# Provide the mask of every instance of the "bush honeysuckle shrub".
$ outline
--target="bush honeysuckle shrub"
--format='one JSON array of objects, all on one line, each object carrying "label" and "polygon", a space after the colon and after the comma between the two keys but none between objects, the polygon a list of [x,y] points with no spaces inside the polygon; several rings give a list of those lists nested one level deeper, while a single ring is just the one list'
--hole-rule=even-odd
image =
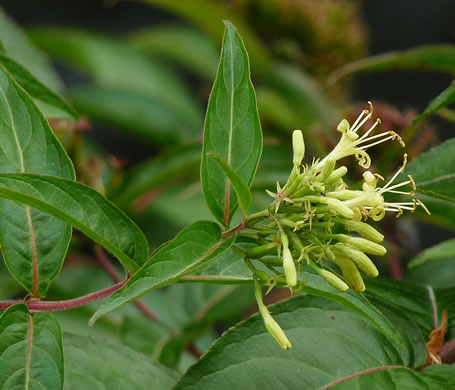
[{"label": "bush honeysuckle shrub", "polygon": [[[212,60],[219,55],[210,37],[188,27],[161,26],[158,30],[138,32],[126,38],[103,36],[73,29],[44,27],[28,31],[34,43],[60,61],[90,76],[83,85],[69,88],[70,105],[64,98],[60,80],[42,53],[26,39],[19,27],[0,10],[0,241],[2,256],[0,275],[0,389],[240,389],[279,388],[298,389],[361,388],[414,388],[447,389],[455,387],[454,350],[455,299],[451,263],[455,257],[455,245],[452,239],[418,253],[409,264],[412,270],[403,271],[409,256],[403,231],[413,229],[417,217],[437,226],[455,227],[455,144],[452,138],[408,162],[406,153],[398,170],[398,147],[406,147],[410,155],[416,155],[415,134],[420,121],[438,111],[450,118],[455,85],[448,86],[405,130],[379,131],[380,120],[373,121],[373,103],[351,124],[344,118],[336,128],[335,113],[353,108],[349,102],[333,103],[311,76],[291,64],[278,63],[239,15],[232,14],[247,39],[246,44],[233,24],[226,20],[217,72]],[[117,159],[107,157],[81,132],[91,125],[80,113],[127,131],[128,135],[153,144],[159,155],[126,169]],[[220,12],[236,12],[207,0],[198,0],[197,15],[182,2],[170,0],[159,5],[205,27],[217,37]],[[203,107],[176,73],[157,59],[167,55],[175,61],[189,61],[187,69],[212,80],[216,74],[203,121]],[[440,67],[441,52],[455,56],[453,47],[428,47],[411,53],[431,62],[432,54]],[[247,46],[260,72],[253,87]],[[388,148],[370,159],[371,148],[387,142]],[[369,64],[338,70],[332,80]],[[409,52],[394,56],[410,66]],[[387,58],[369,60],[387,66]],[[310,158],[304,144],[311,152],[324,158]],[[302,130],[290,131],[299,122]]]}]

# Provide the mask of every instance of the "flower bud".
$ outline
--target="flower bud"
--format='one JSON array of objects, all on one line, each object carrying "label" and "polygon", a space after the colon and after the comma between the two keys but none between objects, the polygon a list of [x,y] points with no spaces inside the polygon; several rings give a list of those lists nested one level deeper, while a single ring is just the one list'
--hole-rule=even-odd
[{"label": "flower bud", "polygon": [[261,270],[255,270],[254,274],[261,280],[266,283],[270,280],[270,276],[265,272]]},{"label": "flower bud", "polygon": [[302,131],[300,130],[294,130],[293,135],[292,133],[293,153],[293,163],[296,167],[297,166],[301,165],[302,160],[304,156],[305,150],[305,146]]},{"label": "flower bud", "polygon": [[340,215],[346,218],[351,219],[354,215],[353,211],[341,201],[337,199],[333,198],[326,198],[326,202],[328,206],[331,211],[338,215]]},{"label": "flower bud", "polygon": [[331,175],[334,170],[336,164],[336,160],[331,159],[327,159],[325,162],[320,174],[318,177],[318,178],[320,181],[324,181]]},{"label": "flower bud", "polygon": [[275,242],[271,243],[270,243],[258,246],[248,249],[246,253],[247,253],[248,258],[255,259],[260,258],[267,255],[275,254],[277,250],[277,246]]},{"label": "flower bud", "polygon": [[326,182],[329,183],[333,182],[341,178],[346,174],[348,170],[345,166],[342,166],[333,171],[327,179]]},{"label": "flower bud", "polygon": [[367,275],[371,277],[375,277],[379,275],[379,273],[376,267],[369,257],[364,254],[364,253],[343,244],[336,244],[334,251],[336,257],[339,257],[340,254],[345,256],[352,260],[357,266],[359,268]]},{"label": "flower bud", "polygon": [[385,247],[381,245],[364,238],[358,237],[353,237],[346,235],[340,234],[336,234],[334,238],[338,239],[338,240],[347,244],[352,247],[357,249],[363,252],[374,255],[380,255],[380,256],[384,255],[388,252]]},{"label": "flower bud", "polygon": [[283,349],[290,349],[292,346],[290,342],[285,334],[278,324],[272,317],[263,302],[262,295],[262,289],[255,275],[254,280],[254,293],[258,306],[259,311],[263,319],[265,326],[267,330]]},{"label": "flower bud", "polygon": [[283,349],[288,349],[293,348],[289,340],[281,328],[268,312],[261,312],[265,325],[266,329]]},{"label": "flower bud", "polygon": [[321,269],[320,272],[320,276],[322,276],[327,283],[328,283],[332,286],[341,291],[347,291],[349,288],[349,286],[337,276],[333,273],[329,271]]},{"label": "flower bud", "polygon": [[353,261],[346,257],[338,253],[335,259],[335,263],[339,266],[342,272],[344,277],[348,283],[356,292],[361,292],[365,291],[365,285],[361,275],[359,271]]},{"label": "flower bud", "polygon": [[356,232],[365,238],[372,241],[379,243],[383,241],[384,237],[383,235],[370,225],[366,223],[358,221],[350,220],[342,220],[342,222],[348,230],[351,230]]},{"label": "flower bud", "polygon": [[287,283],[289,287],[292,287],[296,286],[297,282],[297,274],[295,265],[290,251],[288,248],[284,248],[283,253],[283,266],[286,278]]}]

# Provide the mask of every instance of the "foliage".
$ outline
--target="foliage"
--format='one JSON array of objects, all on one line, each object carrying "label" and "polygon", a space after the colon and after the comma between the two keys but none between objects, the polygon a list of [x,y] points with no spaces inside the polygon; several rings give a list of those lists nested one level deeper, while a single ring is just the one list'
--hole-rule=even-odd
[{"label": "foliage", "polygon": [[[449,45],[430,45],[364,59],[363,29],[354,3],[334,0],[283,7],[286,1],[235,0],[230,7],[211,0],[192,2],[143,0],[189,21],[185,26],[166,25],[135,31],[122,38],[70,28],[41,26],[24,32],[0,9],[0,240],[3,262],[0,271],[0,380],[1,388],[104,389],[345,388],[417,388],[446,389],[454,387],[455,287],[453,280],[454,242],[453,238],[417,252],[402,231],[417,231],[421,219],[434,228],[455,228],[455,142],[453,138],[432,146],[415,142],[423,124],[439,113],[450,120],[455,88],[453,82],[402,128],[391,132],[386,124],[394,119],[386,109],[382,127],[370,104],[355,120],[339,119],[339,113],[354,111],[346,93],[339,93],[357,72],[424,69],[454,73],[455,49]],[[155,150],[151,158],[129,166],[103,152],[82,130],[98,122]],[[64,88],[47,55],[84,76],[81,84]],[[201,93],[181,76],[179,66],[200,82],[211,95]],[[384,152],[372,152],[378,143],[397,141]],[[321,23],[311,15],[330,15],[331,23]],[[352,22],[351,28],[337,36],[338,26]]]}]

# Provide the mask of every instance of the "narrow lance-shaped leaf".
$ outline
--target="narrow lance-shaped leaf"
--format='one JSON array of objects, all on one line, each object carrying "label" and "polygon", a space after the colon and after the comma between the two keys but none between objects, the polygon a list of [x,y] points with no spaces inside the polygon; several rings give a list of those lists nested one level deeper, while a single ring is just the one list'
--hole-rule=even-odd
[{"label": "narrow lance-shaped leaf", "polygon": [[161,187],[178,178],[190,175],[195,172],[200,165],[200,150],[201,146],[198,142],[193,144],[180,145],[165,152],[151,159],[136,165],[130,170],[125,173],[124,178],[119,188],[108,197],[117,204],[124,204],[158,187]]},{"label": "narrow lance-shaped leaf", "polygon": [[455,239],[450,239],[452,240],[445,241],[434,246],[424,250],[411,260],[408,264],[408,268],[413,268],[422,264],[428,261],[434,261],[448,259],[453,259],[455,262]]},{"label": "narrow lance-shaped leaf", "polygon": [[16,80],[33,98],[43,112],[46,117],[78,119],[78,115],[70,105],[54,92],[38,80],[36,77],[20,64],[11,58],[5,55],[0,55],[0,63],[13,75]]},{"label": "narrow lance-shaped leaf", "polygon": [[[0,173],[23,173],[27,172],[64,177],[70,179],[75,178],[73,165],[62,146],[52,132],[46,120],[30,97],[16,82],[8,71],[0,63]],[[59,272],[71,237],[71,226],[46,214],[22,205],[1,198],[0,203],[0,242],[6,265],[14,277],[29,291],[36,296],[43,296]]]},{"label": "narrow lance-shaped leaf", "polygon": [[213,158],[217,162],[219,166],[223,171],[225,175],[228,179],[237,196],[238,201],[240,205],[243,215],[247,215],[246,214],[252,202],[252,195],[250,190],[248,186],[240,176],[234,171],[231,168],[226,162],[214,154],[209,154],[209,157]]},{"label": "narrow lance-shaped leaf", "polygon": [[426,118],[432,114],[445,107],[455,101],[455,80],[448,87],[435,98],[431,101],[422,114],[415,118],[410,127],[413,127]]},{"label": "narrow lance-shaped leaf", "polygon": [[62,334],[59,323],[56,317],[49,313],[29,313],[26,305],[21,304],[12,306],[0,316],[0,389],[35,389],[58,390],[63,389],[64,368],[62,342]]},{"label": "narrow lance-shaped leaf", "polygon": [[138,227],[121,211],[114,205],[93,189],[80,183],[62,178],[29,174],[0,174],[0,197],[10,199],[35,208],[73,225],[95,241],[102,245],[115,256],[125,267],[129,273],[134,273],[147,259],[149,254],[147,241]]},{"label": "narrow lance-shaped leaf", "polygon": [[253,180],[262,151],[262,133],[257,108],[255,92],[250,79],[249,61],[247,53],[240,36],[234,27],[230,22],[226,22],[226,27],[218,73],[211,94],[207,110],[204,131],[201,171],[201,178],[204,196],[210,210],[219,221],[228,226],[232,216],[238,207],[238,202],[231,188],[230,182],[224,174],[218,163],[212,158],[207,157],[210,152],[222,158],[250,187]]},{"label": "narrow lance-shaped leaf", "polygon": [[129,35],[128,40],[132,45],[153,56],[157,56],[166,58],[194,72],[201,77],[212,81],[215,76],[218,60],[218,48],[215,40],[211,37],[191,27],[184,25],[159,25],[151,28],[147,28],[134,31]]},{"label": "narrow lance-shaped leaf", "polygon": [[157,288],[163,287],[177,281],[183,276],[203,268],[227,250],[232,244],[235,236],[225,242],[221,237],[221,229],[217,223],[206,221],[199,221],[186,228],[178,234],[176,238],[165,245],[153,255],[141,269],[128,280],[127,284],[111,296],[105,304],[94,314],[90,320],[91,326],[101,316]]},{"label": "narrow lance-shaped leaf", "polygon": [[[178,76],[160,63],[137,50],[126,42],[114,37],[67,28],[51,28],[41,27],[29,30],[30,36],[35,43],[55,57],[73,67],[89,74],[97,86],[104,88],[96,90],[86,90],[90,103],[101,108],[102,112],[98,116],[96,110],[92,109],[90,113],[103,121],[107,119],[106,112],[115,117],[115,112],[109,109],[106,105],[96,104],[93,94],[98,93],[109,99],[106,89],[113,90],[115,94],[114,99],[118,101],[123,100],[128,104],[127,97],[135,99],[144,113],[140,115],[146,115],[145,107],[148,99],[149,106],[158,106],[162,112],[154,110],[160,117],[160,122],[166,121],[179,124],[179,138],[188,140],[200,135],[202,124],[202,111],[197,100],[193,98],[186,86]],[[142,119],[137,117],[139,111],[130,105],[132,113],[129,117],[132,127],[138,120],[141,127]],[[117,125],[124,125],[127,112],[123,109]],[[79,110],[82,114],[82,108],[87,107],[79,98]],[[121,91],[128,95],[122,100]],[[153,122],[149,120],[148,123],[153,126]]]},{"label": "narrow lance-shaped leaf", "polygon": [[43,53],[30,43],[28,37],[20,27],[0,8],[0,38],[1,42],[0,46],[3,46],[3,54],[7,55],[27,69],[42,83],[53,91],[57,93],[62,90],[62,83],[54,69],[53,69],[49,60]]},{"label": "narrow lance-shaped leaf", "polygon": [[420,69],[434,71],[443,71],[455,73],[455,45],[426,45],[402,51],[396,51],[365,58],[348,64],[333,73],[328,82],[334,82],[346,75],[357,72],[372,72],[392,70],[396,69],[403,70],[413,70]]}]

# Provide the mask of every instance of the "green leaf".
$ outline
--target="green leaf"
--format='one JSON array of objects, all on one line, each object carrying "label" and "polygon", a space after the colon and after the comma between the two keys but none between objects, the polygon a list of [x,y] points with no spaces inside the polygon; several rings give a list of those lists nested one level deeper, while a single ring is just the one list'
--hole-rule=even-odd
[{"label": "green leaf", "polygon": [[396,307],[406,312],[406,314],[412,318],[420,328],[426,338],[432,330],[433,318],[432,319],[433,311],[432,304],[435,304],[432,289],[412,282],[404,281],[399,282],[385,279],[368,279],[366,283],[367,288],[364,294],[374,305],[377,301],[391,303]]},{"label": "green leaf", "polygon": [[78,119],[78,115],[71,106],[68,105],[63,99],[33,76],[27,69],[12,59],[4,55],[0,55],[0,63],[13,75],[15,79],[32,97],[43,112],[46,117]]},{"label": "green leaf", "polygon": [[219,167],[220,167],[232,186],[237,196],[238,202],[242,211],[242,215],[245,216],[252,202],[252,195],[248,185],[245,182],[236,172],[232,170],[228,163],[213,153],[209,153],[208,156],[212,158],[217,162]]},{"label": "green leaf", "polygon": [[73,225],[92,239],[102,245],[120,261],[130,273],[135,272],[147,259],[149,255],[147,241],[139,229],[123,212],[97,192],[88,186],[67,179],[29,174],[0,174],[0,197],[17,201],[47,213]]},{"label": "green leaf", "polygon": [[218,61],[218,49],[213,39],[192,28],[182,25],[161,25],[156,27],[141,29],[130,34],[128,38],[129,42],[142,51],[149,54],[154,57],[164,57],[194,72],[203,78],[211,81],[215,77]]},{"label": "green leaf", "polygon": [[245,20],[234,12],[227,6],[221,3],[214,2],[210,0],[193,0],[190,2],[186,2],[178,0],[140,0],[144,3],[163,8],[167,11],[180,16],[198,27],[203,31],[213,37],[220,43],[223,38],[223,27],[220,21],[226,19],[231,20],[238,28],[244,38],[251,55],[251,60],[256,70],[263,68],[268,60],[268,53],[266,48]]},{"label": "green leaf", "polygon": [[[167,68],[155,60],[151,59],[121,39],[67,28],[41,28],[30,30],[31,37],[36,44],[60,60],[90,75],[97,86],[105,88],[130,92],[129,96],[136,95],[135,99],[144,107],[144,98],[150,98],[149,105],[159,104],[159,108],[165,106],[168,112],[172,113],[174,120],[186,126],[186,137],[191,138],[199,136],[202,126],[202,111],[197,101],[191,94],[181,80]],[[133,123],[137,121],[137,110],[130,115],[130,119]],[[117,101],[121,98],[116,96]]]},{"label": "green leaf", "polygon": [[78,111],[95,120],[111,126],[116,130],[125,133],[129,136],[133,136],[140,140],[145,141],[153,145],[174,145],[179,142],[190,141],[201,129],[189,132],[188,125],[171,109],[157,97],[153,97],[133,91],[129,91],[118,87],[102,87],[87,85],[82,85],[70,89],[71,102]]},{"label": "green leaf", "polygon": [[[10,172],[23,173],[27,172],[64,177],[70,179],[75,178],[73,165],[62,146],[53,133],[48,123],[30,97],[15,81],[6,69],[0,63],[0,145],[0,173]],[[60,271],[71,236],[71,227],[63,222],[23,205],[22,205],[1,198],[0,207],[2,217],[0,221],[0,242],[6,265],[14,277],[29,291],[36,295],[44,296],[50,284]]]},{"label": "green leaf", "polygon": [[66,333],[64,337],[65,359],[65,390],[86,390],[123,389],[140,390],[145,389],[168,390],[177,382],[177,376],[175,372],[162,366],[143,355],[124,345],[112,343],[102,339],[96,339],[85,336],[80,336]]},{"label": "green leaf", "polygon": [[247,53],[240,36],[232,24],[227,22],[219,67],[208,105],[205,123],[201,170],[201,178],[204,196],[210,210],[219,221],[228,226],[231,219],[238,206],[238,202],[230,187],[230,182],[226,178],[216,161],[207,157],[209,153],[215,154],[222,159],[250,186],[253,180],[262,151],[262,132],[258,115],[254,89],[250,79],[249,61]]},{"label": "green leaf", "polygon": [[424,285],[435,287],[451,287],[455,286],[455,268],[454,264],[455,256],[450,257],[452,258],[439,259],[436,261],[429,261],[414,267],[406,272],[406,279]]},{"label": "green leaf", "polygon": [[427,249],[420,253],[415,257],[408,263],[409,268],[413,268],[422,264],[428,261],[436,261],[447,259],[455,259],[455,239],[445,241]]},{"label": "green leaf", "polygon": [[136,165],[131,169],[125,173],[123,181],[120,186],[114,193],[110,194],[110,198],[116,203],[125,203],[133,200],[143,194],[156,188],[162,187],[171,182],[194,172],[196,172],[200,165],[200,160],[201,144],[187,144],[173,148],[152,159]]},{"label": "green leaf", "polygon": [[41,83],[56,93],[62,91],[62,84],[57,74],[52,67],[47,57],[33,45],[30,43],[29,39],[15,22],[7,16],[0,7],[0,39],[4,49],[2,53],[21,65],[37,78]]},{"label": "green leaf", "polygon": [[411,161],[406,170],[406,174],[411,174],[417,186],[417,191],[431,197],[453,202],[455,202],[455,139],[450,139]]},{"label": "green leaf", "polygon": [[453,385],[455,368],[450,365],[436,371],[431,368],[422,372],[412,369],[398,352],[394,343],[372,324],[360,315],[324,299],[304,296],[290,299],[272,307],[272,315],[286,333],[292,344],[292,349],[285,351],[280,348],[266,331],[261,317],[256,315],[226,332],[200,361],[191,367],[178,383],[175,389],[220,389],[239,388],[258,389],[262,388],[313,389],[343,388],[376,389],[417,388],[446,389]]},{"label": "green leaf", "polygon": [[437,198],[433,196],[420,193],[418,197],[426,206],[430,211],[432,215],[428,215],[422,208],[418,208],[414,213],[415,217],[430,223],[437,224],[451,230],[455,230],[455,204],[453,201],[444,199]]},{"label": "green leaf", "polygon": [[61,390],[63,386],[64,366],[63,360],[62,337],[60,326],[55,316],[49,313],[30,313],[25,305],[20,304],[12,306],[1,315],[0,320],[0,387],[4,389],[36,389]]},{"label": "green leaf", "polygon": [[125,286],[112,295],[104,305],[94,314],[89,323],[92,326],[98,318],[125,304],[142,296],[155,289],[160,288],[178,281],[181,277],[204,267],[219,256],[232,245],[233,238],[226,241],[222,240],[220,227],[215,222],[201,221],[191,225],[178,234],[176,238],[162,247],[145,263],[143,267],[130,278]]},{"label": "green leaf", "polygon": [[406,50],[391,52],[370,57],[350,63],[341,68],[332,74],[328,83],[334,83],[339,79],[349,74],[357,72],[369,72],[393,70],[395,69],[402,70],[413,70],[420,69],[434,71],[442,71],[455,73],[455,45],[426,45]]},{"label": "green leaf", "polygon": [[415,118],[410,127],[412,128],[416,126],[420,122],[432,114],[452,103],[455,101],[455,80],[448,87],[435,98],[431,101],[422,114]]}]

